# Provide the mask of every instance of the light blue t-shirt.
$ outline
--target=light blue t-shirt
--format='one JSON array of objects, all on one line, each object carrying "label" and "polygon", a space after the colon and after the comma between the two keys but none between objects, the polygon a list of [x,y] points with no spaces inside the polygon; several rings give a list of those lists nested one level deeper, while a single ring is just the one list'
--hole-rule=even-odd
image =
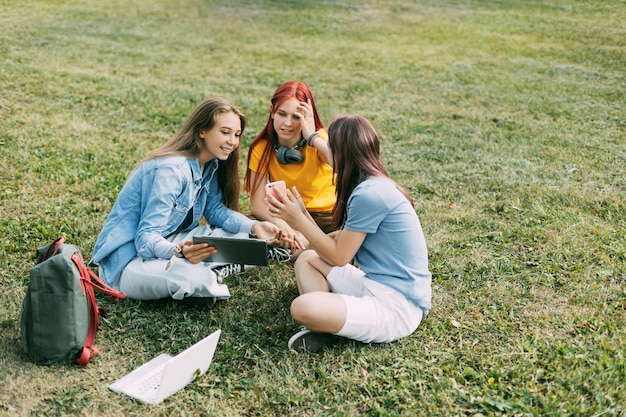
[{"label": "light blue t-shirt", "polygon": [[418,216],[410,203],[391,180],[378,177],[369,177],[358,185],[349,197],[347,207],[347,218],[344,228],[351,231],[368,233],[365,239],[355,256],[355,261],[369,278],[395,289],[421,308],[426,316],[431,306],[431,274],[428,268],[428,256],[426,243]]}]

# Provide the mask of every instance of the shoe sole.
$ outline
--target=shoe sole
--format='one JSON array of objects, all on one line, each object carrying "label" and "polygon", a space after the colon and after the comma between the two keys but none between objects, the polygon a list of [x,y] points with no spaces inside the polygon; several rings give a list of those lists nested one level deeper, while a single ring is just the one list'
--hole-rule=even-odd
[{"label": "shoe sole", "polygon": [[294,351],[302,353],[303,352],[317,353],[321,352],[324,348],[333,344],[338,340],[338,336],[328,333],[308,332],[304,334],[297,333],[289,340],[288,345]]}]

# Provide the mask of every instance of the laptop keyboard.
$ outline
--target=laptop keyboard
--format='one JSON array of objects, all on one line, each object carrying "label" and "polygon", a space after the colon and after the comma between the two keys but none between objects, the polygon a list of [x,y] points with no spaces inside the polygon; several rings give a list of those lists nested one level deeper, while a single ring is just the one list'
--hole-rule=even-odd
[{"label": "laptop keyboard", "polygon": [[161,366],[145,376],[145,377],[139,380],[128,389],[129,392],[133,392],[137,398],[145,399],[146,401],[151,399],[156,395],[161,384],[164,370],[164,366]]}]

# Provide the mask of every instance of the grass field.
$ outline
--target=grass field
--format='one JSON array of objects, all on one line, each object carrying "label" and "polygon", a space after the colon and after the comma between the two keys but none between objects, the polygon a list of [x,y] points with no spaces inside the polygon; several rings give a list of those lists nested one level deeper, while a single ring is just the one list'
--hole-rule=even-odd
[{"label": "grass field", "polygon": [[[73,0],[0,0],[0,373],[0,415],[37,416],[209,416],[626,416],[626,9],[624,1],[390,0],[351,1]],[[289,304],[297,294],[291,265],[271,265],[227,280],[233,298],[210,309],[172,303],[98,300],[108,312],[96,339],[101,355],[86,367],[39,367],[24,360],[19,333],[19,309],[36,249],[62,234],[89,258],[98,233],[126,177],[144,154],[169,138],[198,103],[210,96],[222,96],[242,107],[250,121],[242,142],[243,151],[266,121],[270,95],[280,83],[294,78],[307,82],[326,126],[337,113],[358,113],[371,119],[381,136],[387,170],[413,195],[428,243],[433,281],[433,310],[412,336],[389,345],[364,345],[346,341],[319,355],[296,354],[285,349],[287,340],[299,327],[289,316]],[[219,327],[223,336],[209,373],[152,409],[109,391],[106,385],[164,350],[174,355]]]}]

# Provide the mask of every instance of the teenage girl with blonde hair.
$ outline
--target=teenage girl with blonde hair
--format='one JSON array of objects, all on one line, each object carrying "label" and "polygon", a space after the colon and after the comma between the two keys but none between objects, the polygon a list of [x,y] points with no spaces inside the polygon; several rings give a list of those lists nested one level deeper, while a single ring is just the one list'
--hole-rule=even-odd
[{"label": "teenage girl with blonde hair", "polygon": [[[197,235],[232,236],[245,239],[252,233],[272,244],[280,234],[278,227],[269,222],[252,220],[238,211],[240,186],[238,170],[240,137],[246,125],[246,119],[241,110],[222,99],[207,99],[196,108],[178,132],[166,143],[148,154],[132,173],[120,192],[96,242],[90,264],[98,266],[100,275],[104,281],[125,293],[128,298],[147,300],[165,298],[181,299],[190,297],[199,298],[224,299],[230,296],[227,286],[221,282],[224,269],[217,270],[213,264],[202,262],[216,250],[205,243],[193,244],[192,237]],[[200,225],[201,218],[206,220],[207,225]]]}]

